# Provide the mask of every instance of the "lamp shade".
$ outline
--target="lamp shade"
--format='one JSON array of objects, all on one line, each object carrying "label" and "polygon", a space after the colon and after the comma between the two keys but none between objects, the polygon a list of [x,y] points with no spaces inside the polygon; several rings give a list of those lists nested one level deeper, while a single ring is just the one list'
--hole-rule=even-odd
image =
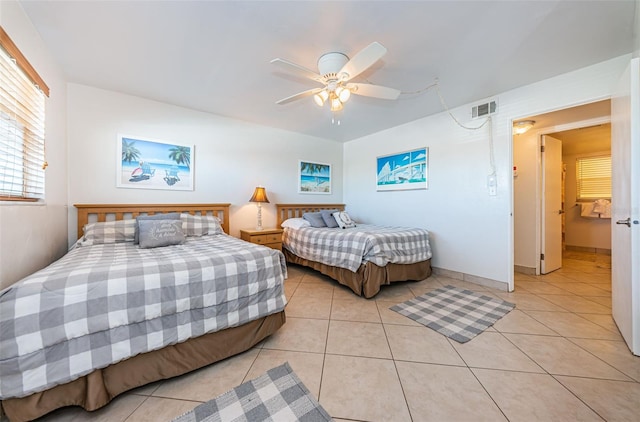
[{"label": "lamp shade", "polygon": [[249,202],[268,203],[269,203],[269,201],[266,194],[266,191],[264,187],[260,186],[256,187],[254,192],[253,195],[249,201]]}]

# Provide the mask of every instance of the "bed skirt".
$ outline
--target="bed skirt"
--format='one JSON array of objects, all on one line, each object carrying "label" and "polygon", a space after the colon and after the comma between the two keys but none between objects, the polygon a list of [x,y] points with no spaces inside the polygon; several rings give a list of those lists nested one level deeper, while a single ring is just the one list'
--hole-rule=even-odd
[{"label": "bed skirt", "polygon": [[12,422],[33,420],[61,407],[76,405],[90,411],[103,407],[115,397],[124,392],[153,382],[178,376],[245,351],[275,332],[286,322],[284,310],[237,327],[233,327],[209,334],[158,350],[138,355],[94,372],[66,384],[55,386],[48,390],[30,395],[22,398],[8,399],[2,402],[3,410]]},{"label": "bed skirt", "polygon": [[432,271],[430,263],[431,259],[412,264],[396,264],[390,263],[383,267],[378,266],[370,262],[361,265],[357,272],[354,272],[344,268],[336,267],[305,259],[298,256],[283,248],[287,262],[305,266],[314,269],[348,287],[355,293],[366,298],[370,298],[376,295],[379,291],[381,286],[390,284],[399,281],[420,281],[429,277]]}]

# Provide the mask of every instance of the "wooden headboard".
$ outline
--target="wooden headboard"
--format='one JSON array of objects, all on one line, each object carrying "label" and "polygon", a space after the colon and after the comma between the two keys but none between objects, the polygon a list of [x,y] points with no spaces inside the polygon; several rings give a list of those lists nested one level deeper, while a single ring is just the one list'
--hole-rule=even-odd
[{"label": "wooden headboard", "polygon": [[281,227],[282,222],[289,218],[300,218],[305,212],[317,212],[321,210],[333,210],[337,209],[344,212],[345,206],[344,204],[276,204],[277,210],[277,228]]},{"label": "wooden headboard", "polygon": [[135,218],[141,214],[154,215],[152,214],[175,212],[188,213],[194,215],[212,215],[219,218],[223,229],[225,233],[229,233],[229,203],[218,203],[216,204],[73,204],[77,209],[77,226],[78,228],[77,237],[81,238],[84,225],[90,222],[100,222]]}]

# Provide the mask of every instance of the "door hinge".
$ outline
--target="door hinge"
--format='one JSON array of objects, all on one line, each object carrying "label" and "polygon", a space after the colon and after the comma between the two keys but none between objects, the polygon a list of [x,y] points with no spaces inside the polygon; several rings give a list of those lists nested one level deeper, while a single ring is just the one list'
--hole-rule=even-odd
[{"label": "door hinge", "polygon": [[543,145],[541,145],[541,152],[545,152],[545,146]]},{"label": "door hinge", "polygon": [[540,255],[540,260],[545,260],[545,255],[543,254]]}]

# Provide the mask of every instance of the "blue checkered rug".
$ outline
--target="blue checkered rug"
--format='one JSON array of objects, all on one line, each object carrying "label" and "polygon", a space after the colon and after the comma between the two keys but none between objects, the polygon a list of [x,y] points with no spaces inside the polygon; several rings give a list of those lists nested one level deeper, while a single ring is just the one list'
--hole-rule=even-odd
[{"label": "blue checkered rug", "polygon": [[437,289],[389,308],[460,343],[465,343],[485,330],[513,309],[515,304],[484,295],[468,290],[459,289],[450,285]]},{"label": "blue checkered rug", "polygon": [[292,370],[287,362],[278,367],[271,369],[265,374],[253,380],[244,383],[234,389],[198,406],[189,412],[177,418],[172,422],[249,422],[268,421],[281,422],[296,421],[315,422],[332,421],[331,417],[320,405]]}]

